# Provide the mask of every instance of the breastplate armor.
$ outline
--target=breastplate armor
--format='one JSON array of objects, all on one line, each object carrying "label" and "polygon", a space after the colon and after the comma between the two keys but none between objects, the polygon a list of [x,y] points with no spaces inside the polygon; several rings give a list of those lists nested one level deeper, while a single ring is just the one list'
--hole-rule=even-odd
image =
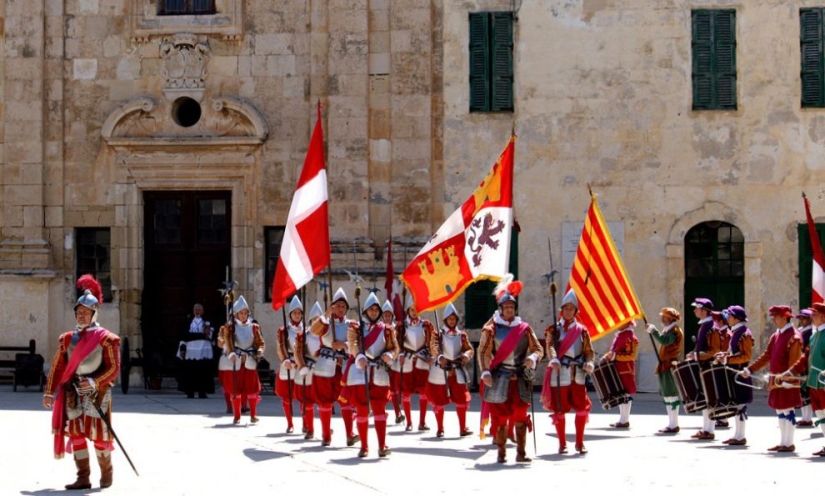
[{"label": "breastplate armor", "polygon": [[236,323],[235,327],[234,346],[245,350],[252,347],[254,340],[254,336],[251,324],[240,324]]},{"label": "breastplate armor", "polygon": [[[371,383],[377,386],[389,386],[389,375],[384,366],[368,366]],[[379,357],[386,350],[387,344],[385,339],[386,335],[385,332],[381,332],[375,342],[363,353],[368,359],[373,360]],[[347,385],[363,385],[365,377],[364,371],[360,368],[359,370],[353,362],[350,367],[347,376]]]},{"label": "breastplate armor", "polygon": [[450,335],[443,331],[441,336],[442,342],[442,355],[449,360],[453,361],[459,359],[462,353],[462,337],[460,333],[456,333],[455,335]]},{"label": "breastplate armor", "polygon": [[[90,352],[78,366],[76,370],[76,375],[89,375],[97,371],[101,366],[103,362],[103,348],[98,344],[91,353]],[[70,342],[68,353],[68,357],[71,357],[77,343]]]},{"label": "breastplate armor", "polygon": [[294,355],[295,346],[295,342],[297,334],[302,328],[299,326],[294,326],[290,325],[287,327],[288,331],[286,342],[286,350],[288,355]]},{"label": "breastplate armor", "polygon": [[405,326],[405,335],[403,347],[408,350],[414,352],[419,350],[426,345],[426,339],[425,331],[422,320],[419,320],[417,324],[413,326],[408,323]]},{"label": "breastplate armor", "polygon": [[[503,359],[500,363],[509,366],[520,366],[526,358],[528,349],[526,337],[523,336],[518,343],[512,353]],[[500,349],[502,343],[513,328],[496,324],[496,335],[495,333],[496,350]]]},{"label": "breastplate armor", "polygon": [[[387,345],[385,337],[386,337],[385,332],[381,332],[381,333],[376,340],[364,353],[368,358],[372,360],[378,358],[385,352]],[[365,330],[365,338],[372,330],[371,328],[369,332]]]},{"label": "breastplate armor", "polygon": [[334,340],[338,341],[347,342],[347,337],[348,331],[350,327],[350,321],[346,320],[340,322],[334,319]]},{"label": "breastplate armor", "polygon": [[305,357],[310,359],[315,360],[316,355],[319,351],[321,346],[321,339],[317,336],[313,335],[310,333],[305,333],[304,336],[305,339],[304,354]]},{"label": "breastplate armor", "polygon": [[[583,343],[581,338],[577,338],[571,347],[566,351],[564,356],[572,358],[578,357],[582,353]],[[581,331],[578,327],[574,327],[571,323],[571,329],[566,333],[562,325],[559,326],[560,333],[559,334],[559,339],[556,344],[557,348],[559,347],[566,337],[569,332],[576,332],[580,333]]]}]

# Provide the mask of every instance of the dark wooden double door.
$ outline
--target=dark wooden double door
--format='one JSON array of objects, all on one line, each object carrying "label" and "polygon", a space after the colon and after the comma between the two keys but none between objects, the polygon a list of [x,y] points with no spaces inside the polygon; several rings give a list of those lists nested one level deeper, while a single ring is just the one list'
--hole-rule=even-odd
[{"label": "dark wooden double door", "polygon": [[194,303],[199,303],[204,306],[206,320],[217,330],[225,319],[225,308],[219,291],[230,267],[231,249],[231,195],[229,191],[145,191],[144,196],[144,286],[141,305],[142,310],[141,321],[145,358],[151,368],[163,368],[152,372],[168,373],[175,363],[175,356],[182,333],[188,329]]}]

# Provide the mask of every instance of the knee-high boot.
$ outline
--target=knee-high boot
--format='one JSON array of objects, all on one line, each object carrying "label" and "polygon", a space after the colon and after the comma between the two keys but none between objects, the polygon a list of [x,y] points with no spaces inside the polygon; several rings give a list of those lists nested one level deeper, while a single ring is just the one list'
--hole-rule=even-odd
[{"label": "knee-high boot", "polygon": [[66,489],[70,490],[87,489],[91,489],[90,474],[90,467],[89,452],[87,448],[74,450],[74,459],[77,469],[77,478],[75,482],[70,484],[64,485]]},{"label": "knee-high boot", "polygon": [[101,471],[100,486],[102,488],[107,488],[111,486],[113,482],[113,470],[111,456],[111,451],[108,449],[95,449],[99,466]]},{"label": "knee-high boot", "polygon": [[506,454],[507,432],[507,426],[505,421],[504,425],[499,425],[497,430],[495,439],[498,447],[497,462],[500,463],[506,463]]},{"label": "knee-high boot", "polygon": [[517,455],[516,460],[517,462],[528,463],[532,461],[529,457],[526,456],[527,423],[522,422],[517,422],[515,425],[515,431],[517,446]]}]

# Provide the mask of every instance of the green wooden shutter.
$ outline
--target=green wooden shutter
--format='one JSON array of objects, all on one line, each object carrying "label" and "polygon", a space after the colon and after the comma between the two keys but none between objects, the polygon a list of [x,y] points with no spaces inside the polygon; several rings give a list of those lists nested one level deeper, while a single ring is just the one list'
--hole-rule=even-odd
[{"label": "green wooden shutter", "polygon": [[[493,314],[497,308],[495,298],[492,294],[496,284],[495,282],[485,280],[476,282],[470,285],[465,292],[465,327],[469,329],[477,329],[482,327]],[[511,232],[509,272],[513,274],[516,279],[518,278],[518,232],[514,228]]]},{"label": "green wooden shutter", "polygon": [[[798,240],[799,292],[799,300],[800,308],[808,308],[811,304],[812,284],[813,251],[811,246],[807,223],[800,223],[798,226]],[[820,240],[825,239],[825,224],[816,224],[816,229]]]},{"label": "green wooden shutter", "polygon": [[715,27],[714,32],[716,68],[715,72],[717,85],[716,92],[716,108],[735,110],[737,106],[736,91],[736,48],[735,25],[735,10],[723,10],[715,12]]},{"label": "green wooden shutter", "polygon": [[692,44],[693,72],[692,76],[693,82],[693,109],[708,109],[713,108],[713,66],[712,62],[713,56],[712,23],[710,11],[692,11]]},{"label": "green wooden shutter", "polygon": [[469,48],[470,54],[470,111],[489,111],[491,106],[490,75],[491,75],[489,49],[489,26],[490,20],[487,13],[469,13],[470,33],[470,44]]},{"label": "green wooden shutter", "polygon": [[492,102],[491,111],[513,111],[513,16],[511,12],[497,12],[492,14],[492,66],[493,70],[492,87]]},{"label": "green wooden shutter", "polygon": [[820,7],[815,9],[800,9],[801,79],[801,107],[825,107],[825,88],[823,88],[823,51],[822,16],[823,11]]}]

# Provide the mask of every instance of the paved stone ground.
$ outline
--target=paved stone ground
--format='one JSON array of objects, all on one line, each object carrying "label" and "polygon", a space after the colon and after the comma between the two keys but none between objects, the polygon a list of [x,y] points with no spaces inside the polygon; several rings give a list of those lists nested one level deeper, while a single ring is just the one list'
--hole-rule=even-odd
[{"label": "paved stone ground", "polygon": [[[537,457],[531,465],[514,464],[515,447],[508,448],[508,464],[499,465],[489,440],[481,441],[477,435],[459,439],[457,421],[451,409],[446,413],[446,438],[436,439],[432,412],[428,414],[429,433],[405,433],[402,426],[390,425],[388,441],[394,452],[388,459],[378,459],[372,430],[370,458],[357,459],[357,447],[346,448],[341,418],[333,417],[333,447],[321,448],[319,440],[305,442],[300,434],[285,435],[286,422],[278,399],[268,394],[262,401],[259,425],[249,425],[245,416],[240,426],[233,426],[218,394],[206,399],[187,399],[180,393],[132,388],[128,395],[114,394],[115,428],[141,475],[134,475],[121,451],[114,453],[115,485],[104,492],[111,495],[314,494],[474,494],[495,490],[551,494],[560,489],[571,494],[605,492],[624,494],[655,491],[682,494],[765,494],[769,491],[811,490],[818,486],[811,477],[825,459],[810,456],[825,444],[820,429],[796,429],[796,454],[770,454],[765,449],[778,443],[779,432],[764,395],[758,395],[748,425],[748,447],[728,447],[720,442],[732,435],[732,429],[717,431],[717,441],[696,441],[688,439],[702,424],[698,414],[680,416],[682,432],[672,437],[655,434],[667,421],[657,394],[638,394],[634,403],[630,430],[617,431],[608,426],[618,418],[617,410],[603,411],[596,400],[586,434],[587,456],[557,454],[557,438],[546,412],[537,412]],[[0,386],[0,421],[5,449],[0,460],[0,496],[11,494],[41,495],[63,492],[63,485],[74,480],[74,465],[70,459],[54,460],[51,455],[50,413],[41,407],[41,395],[33,389],[13,393],[10,386]],[[471,427],[477,431],[479,414],[477,394],[469,416]],[[572,416],[568,416],[568,439],[572,449]],[[99,473],[94,461],[91,475],[96,486]],[[528,439],[528,455],[533,455],[532,438]]]}]

